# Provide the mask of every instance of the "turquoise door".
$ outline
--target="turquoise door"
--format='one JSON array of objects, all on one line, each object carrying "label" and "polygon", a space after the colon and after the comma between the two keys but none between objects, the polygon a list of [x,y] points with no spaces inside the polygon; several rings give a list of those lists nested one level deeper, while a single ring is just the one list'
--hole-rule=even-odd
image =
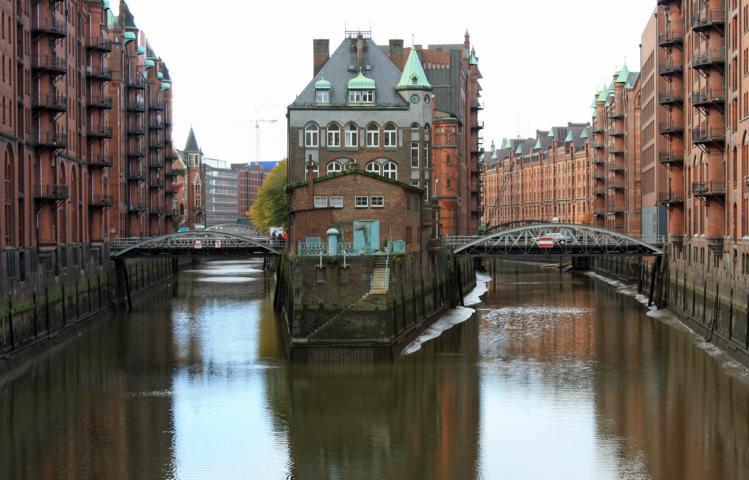
[{"label": "turquoise door", "polygon": [[353,221],[353,231],[354,251],[357,252],[372,253],[379,250],[380,244],[380,225],[379,221]]}]

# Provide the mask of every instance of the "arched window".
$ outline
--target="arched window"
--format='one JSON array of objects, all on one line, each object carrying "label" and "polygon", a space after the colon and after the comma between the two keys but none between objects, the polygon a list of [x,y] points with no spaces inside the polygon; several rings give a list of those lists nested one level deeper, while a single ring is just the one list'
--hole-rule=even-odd
[{"label": "arched window", "polygon": [[340,147],[340,126],[336,123],[331,123],[327,128],[327,147]]},{"label": "arched window", "polygon": [[387,123],[384,128],[384,147],[389,148],[393,148],[397,146],[397,130],[395,125],[391,123]]},{"label": "arched window", "polygon": [[318,177],[319,175],[319,164],[316,162],[312,162],[312,170],[314,177]]},{"label": "arched window", "polygon": [[327,173],[330,174],[337,173],[342,171],[342,167],[340,163],[337,161],[333,161],[327,164]]},{"label": "arched window", "polygon": [[352,123],[348,123],[345,128],[345,147],[358,147],[358,127]]},{"label": "arched window", "polygon": [[388,161],[383,167],[383,175],[388,178],[390,179],[397,180],[397,167],[395,163],[391,161]]},{"label": "arched window", "polygon": [[380,174],[381,173],[381,169],[379,164],[378,163],[373,161],[373,162],[368,163],[366,166],[366,171],[372,173]]},{"label": "arched window", "polygon": [[372,147],[376,148],[380,146],[379,133],[379,127],[376,123],[371,123],[367,126],[366,135],[367,143],[367,147]]},{"label": "arched window", "polygon": [[318,126],[314,123],[310,123],[305,126],[305,147],[318,147],[319,143],[319,130]]}]

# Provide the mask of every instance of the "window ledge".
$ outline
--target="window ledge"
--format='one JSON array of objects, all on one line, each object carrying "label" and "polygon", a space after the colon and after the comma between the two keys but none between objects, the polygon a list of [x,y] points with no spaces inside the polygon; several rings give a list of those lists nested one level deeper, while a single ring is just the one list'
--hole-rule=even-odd
[{"label": "window ledge", "polygon": [[345,146],[344,151],[359,151],[359,148],[357,147],[346,147]]},{"label": "window ledge", "polygon": [[398,147],[392,146],[385,146],[384,149],[384,151],[397,151],[398,149]]},{"label": "window ledge", "polygon": [[332,146],[327,148],[328,151],[341,151],[341,147],[336,146],[334,147]]}]

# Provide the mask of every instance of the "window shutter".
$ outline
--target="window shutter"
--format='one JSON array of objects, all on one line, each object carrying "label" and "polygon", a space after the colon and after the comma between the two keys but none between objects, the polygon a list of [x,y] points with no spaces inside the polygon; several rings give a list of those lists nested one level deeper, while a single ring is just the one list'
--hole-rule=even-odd
[{"label": "window shutter", "polygon": [[298,146],[300,147],[304,147],[304,133],[303,129],[299,129],[298,142]]}]

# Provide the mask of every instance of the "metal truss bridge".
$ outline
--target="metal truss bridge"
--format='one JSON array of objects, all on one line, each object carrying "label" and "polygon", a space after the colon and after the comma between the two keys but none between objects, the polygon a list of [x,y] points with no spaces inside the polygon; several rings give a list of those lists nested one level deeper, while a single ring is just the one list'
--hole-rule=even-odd
[{"label": "metal truss bridge", "polygon": [[585,225],[548,223],[532,223],[491,233],[484,236],[468,237],[446,237],[445,244],[452,248],[456,255],[475,257],[578,257],[619,256],[642,257],[649,256],[660,257],[663,253],[660,248],[629,236],[605,229]]},{"label": "metal truss bridge", "polygon": [[285,244],[271,241],[268,237],[250,237],[218,230],[204,230],[178,233],[156,237],[144,238],[132,238],[120,240],[113,243],[111,257],[115,260],[122,260],[127,258],[151,256],[201,256],[220,257],[224,256],[241,257],[262,257],[280,255]]}]

